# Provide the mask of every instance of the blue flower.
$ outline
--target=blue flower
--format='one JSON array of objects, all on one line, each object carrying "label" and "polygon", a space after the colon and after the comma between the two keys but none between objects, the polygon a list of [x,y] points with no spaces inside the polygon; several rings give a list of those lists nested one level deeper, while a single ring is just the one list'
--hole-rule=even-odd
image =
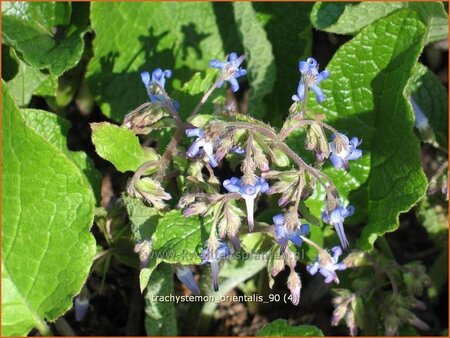
[{"label": "blue flower", "polygon": [[200,290],[189,267],[187,266],[177,265],[176,268],[176,274],[179,280],[188,287],[191,292],[196,295],[200,295]]},{"label": "blue flower", "polygon": [[323,221],[328,224],[333,225],[337,233],[342,246],[345,249],[349,244],[345,234],[343,223],[345,218],[353,215],[355,210],[353,206],[350,205],[346,207],[339,206],[334,209],[330,212],[322,212],[321,216]]},{"label": "blue flower", "polygon": [[223,242],[219,242],[219,246],[215,252],[211,252],[208,248],[204,249],[201,255],[203,261],[199,264],[202,265],[209,263],[211,264],[212,273],[214,290],[217,292],[219,290],[218,286],[219,266],[219,261],[231,255],[231,252],[227,244]]},{"label": "blue flower", "polygon": [[348,160],[354,160],[359,159],[362,155],[362,151],[356,148],[363,142],[354,136],[350,141],[346,135],[339,133],[340,137],[343,142],[337,142],[334,133],[332,136],[332,142],[329,143],[330,151],[330,160],[332,164],[335,168],[340,169],[344,168],[349,171]]},{"label": "blue flower", "polygon": [[301,247],[303,241],[300,236],[305,236],[309,233],[310,229],[309,224],[302,224],[298,226],[295,230],[290,230],[286,228],[284,215],[280,214],[276,214],[273,218],[275,229],[275,238],[276,242],[280,245],[280,254],[283,254],[290,240],[293,243],[298,247]]},{"label": "blue flower", "polygon": [[141,72],[141,79],[144,84],[148,94],[151,102],[164,101],[164,99],[161,95],[161,88],[164,89],[166,78],[169,78],[173,75],[171,70],[163,70],[160,68],[158,68],[153,71],[151,77],[149,72]]},{"label": "blue flower", "polygon": [[228,55],[228,61],[224,62],[216,60],[215,59],[210,61],[210,67],[220,69],[221,73],[222,80],[218,85],[219,89],[222,86],[224,81],[228,81],[230,83],[232,91],[235,92],[239,90],[239,85],[236,79],[247,74],[246,70],[239,67],[243,61],[245,57],[244,56],[238,57],[236,53],[233,52]]},{"label": "blue flower", "polygon": [[429,122],[427,118],[419,106],[413,99],[410,95],[409,99],[411,106],[412,106],[415,118],[415,126],[419,131],[423,133],[429,130],[430,128]]},{"label": "blue flower", "polygon": [[204,152],[207,156],[211,167],[217,167],[218,165],[214,155],[214,146],[212,142],[206,140],[204,132],[201,128],[186,129],[186,135],[189,137],[198,137],[194,142],[189,148],[186,154],[189,158],[193,158],[200,153],[200,148],[202,148]]},{"label": "blue flower", "polygon": [[230,178],[232,179],[228,179],[223,182],[223,185],[226,190],[230,192],[238,192],[245,201],[247,212],[247,218],[250,232],[253,231],[254,223],[254,202],[259,193],[265,193],[269,190],[269,186],[265,179],[257,177],[254,184],[248,184],[242,185],[242,181],[235,177]]},{"label": "blue flower", "polygon": [[80,295],[75,298],[74,306],[75,310],[75,319],[78,323],[79,322],[83,321],[86,316],[88,312],[90,303],[89,298]]},{"label": "blue flower", "polygon": [[341,271],[346,269],[344,262],[338,263],[339,258],[342,254],[342,249],[338,246],[334,246],[331,250],[333,254],[332,258],[329,254],[323,255],[319,255],[319,256],[314,263],[310,264],[306,267],[307,271],[312,275],[315,275],[318,271],[325,279],[325,283],[330,283],[334,281],[339,284],[339,280],[337,276],[335,271],[337,270]]},{"label": "blue flower", "polygon": [[230,150],[230,152],[240,155],[244,155],[246,154],[246,150],[239,146],[233,146]]},{"label": "blue flower", "polygon": [[301,74],[301,78],[297,90],[297,95],[292,95],[292,100],[297,101],[301,101],[304,99],[306,92],[306,88],[312,89],[316,96],[316,98],[319,103],[323,102],[326,98],[321,88],[318,86],[322,81],[330,76],[330,72],[326,70],[319,73],[317,60],[311,57],[304,61],[299,61],[299,70]]}]

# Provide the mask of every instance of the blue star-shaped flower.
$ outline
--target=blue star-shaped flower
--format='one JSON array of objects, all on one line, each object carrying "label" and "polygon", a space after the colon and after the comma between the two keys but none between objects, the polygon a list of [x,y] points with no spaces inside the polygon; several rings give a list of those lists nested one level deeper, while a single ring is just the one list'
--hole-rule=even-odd
[{"label": "blue star-shaped flower", "polygon": [[322,212],[321,216],[323,221],[328,224],[333,225],[337,233],[342,246],[345,249],[349,244],[345,234],[343,223],[345,218],[350,216],[354,214],[355,210],[353,206],[349,205],[348,207],[339,206],[334,209],[330,212]]},{"label": "blue star-shaped flower", "polygon": [[315,93],[317,101],[321,104],[326,98],[323,92],[319,85],[322,81],[330,76],[330,72],[326,70],[319,73],[317,61],[311,57],[304,61],[299,61],[299,70],[301,74],[301,78],[297,90],[297,94],[292,96],[292,100],[297,101],[301,101],[304,99],[306,92],[306,88],[310,88]]},{"label": "blue star-shaped flower", "polygon": [[212,142],[206,140],[204,132],[201,128],[186,129],[186,135],[189,137],[198,137],[191,145],[186,153],[188,157],[193,158],[199,154],[201,147],[207,156],[211,167],[217,167],[218,163],[215,158],[214,153],[214,146]]},{"label": "blue star-shaped flower", "polygon": [[286,228],[284,215],[280,214],[276,214],[273,218],[275,229],[275,238],[276,242],[280,245],[280,254],[283,254],[290,240],[293,243],[298,247],[301,247],[303,241],[300,236],[305,236],[310,233],[310,228],[308,224],[302,224],[298,226],[295,230],[289,230]]},{"label": "blue star-shaped flower", "polygon": [[269,190],[269,186],[265,179],[257,177],[254,184],[248,184],[242,185],[242,181],[235,177],[230,178],[232,179],[228,179],[223,182],[223,185],[226,190],[230,192],[235,192],[239,193],[244,200],[246,204],[247,214],[247,218],[250,232],[253,231],[254,223],[254,202],[259,193],[265,193]]},{"label": "blue star-shaped flower", "polygon": [[308,265],[306,269],[311,275],[315,275],[318,271],[325,279],[325,283],[330,283],[334,281],[339,284],[339,280],[337,276],[335,271],[337,270],[341,271],[346,269],[344,262],[338,263],[339,258],[342,254],[342,250],[339,246],[335,246],[330,250],[333,252],[333,256],[325,255],[319,256],[314,263]]},{"label": "blue star-shaped flower", "polygon": [[335,168],[340,169],[344,168],[347,170],[349,170],[348,160],[355,160],[361,158],[362,154],[362,150],[357,148],[361,143],[362,141],[355,137],[349,140],[347,136],[343,134],[339,133],[340,137],[345,141],[337,147],[336,137],[333,133],[332,138],[332,142],[329,143],[330,151],[330,160],[332,164]]},{"label": "blue star-shaped flower", "polygon": [[247,74],[246,70],[240,67],[241,63],[243,62],[245,58],[244,56],[238,57],[236,53],[233,52],[228,55],[228,61],[224,62],[215,59],[210,61],[210,67],[220,69],[222,78],[224,81],[221,81],[218,85],[219,89],[223,84],[223,82],[226,81],[230,83],[232,91],[235,92],[239,90],[239,84],[236,79]]},{"label": "blue star-shaped flower", "polygon": [[147,91],[149,98],[151,102],[163,101],[163,98],[161,96],[161,88],[164,88],[165,84],[166,78],[169,78],[173,75],[171,70],[163,70],[160,68],[156,68],[152,73],[150,77],[149,72],[142,72],[141,75],[142,82],[143,82]]}]

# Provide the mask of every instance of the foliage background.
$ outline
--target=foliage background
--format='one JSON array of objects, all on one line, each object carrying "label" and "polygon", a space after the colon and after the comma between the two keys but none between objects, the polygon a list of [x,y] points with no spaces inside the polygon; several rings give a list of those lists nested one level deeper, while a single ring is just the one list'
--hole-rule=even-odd
[{"label": "foliage background", "polygon": [[[327,334],[347,334],[345,326],[331,327],[329,321],[332,310],[329,288],[316,288],[317,282],[300,269],[304,285],[300,307],[231,302],[218,305],[185,304],[158,306],[140,296],[138,261],[132,250],[134,240],[146,235],[142,229],[159,232],[166,223],[175,226],[186,221],[175,211],[158,221],[153,212],[134,201],[122,202],[121,195],[133,171],[146,161],[159,158],[173,132],[166,129],[142,139],[112,126],[92,139],[91,123],[120,124],[125,114],[148,99],[140,80],[140,72],[160,67],[175,72],[166,89],[182,105],[181,116],[186,119],[216,75],[206,67],[211,58],[223,59],[231,50],[246,54],[247,79],[235,98],[240,110],[280,128],[298,81],[297,62],[312,55],[334,75],[322,85],[329,99],[322,107],[310,101],[308,109],[324,114],[328,122],[343,131],[363,138],[364,157],[347,173],[325,168],[344,198],[356,206],[358,211],[347,230],[359,249],[371,250],[375,242],[378,254],[403,264],[420,260],[426,267],[433,283],[424,297],[429,310],[421,314],[433,329],[426,334],[445,334],[447,327],[447,204],[443,195],[426,195],[427,184],[448,156],[447,48],[439,41],[448,39],[447,11],[441,3],[261,3],[11,3],[2,3],[2,260],[2,334],[26,335],[34,328],[46,333],[50,326],[45,322],[59,320],[49,328],[63,334],[97,335],[184,334],[255,334],[263,325],[278,318],[289,319],[290,325],[313,324]],[[222,292],[236,294],[286,293],[284,282],[276,282],[274,291],[266,288],[267,273],[260,262],[229,262],[222,272]],[[149,276],[153,293],[185,293],[166,261]],[[72,300],[86,281],[92,302],[86,321],[78,323],[73,319]],[[433,130],[432,140],[413,130],[414,115],[407,98],[411,95],[422,108]],[[336,236],[321,224],[312,235],[318,243],[333,244]],[[323,192],[318,190],[307,204],[313,214],[319,216]],[[190,226],[198,230],[188,245],[198,252],[202,226],[192,221]],[[303,135],[297,134],[287,140],[292,148],[302,155]],[[250,235],[243,242],[253,251],[263,239]],[[349,275],[341,282],[349,289],[362,281]],[[275,332],[286,325],[280,321],[260,333]],[[271,218],[270,209],[257,216],[262,222]],[[224,88],[213,95],[233,97]],[[200,315],[201,326],[193,328],[191,324]],[[418,333],[411,327],[405,326],[403,333]],[[379,328],[369,329],[365,333],[380,334]],[[220,176],[231,176],[225,167]],[[213,109],[209,102],[203,111]]]}]

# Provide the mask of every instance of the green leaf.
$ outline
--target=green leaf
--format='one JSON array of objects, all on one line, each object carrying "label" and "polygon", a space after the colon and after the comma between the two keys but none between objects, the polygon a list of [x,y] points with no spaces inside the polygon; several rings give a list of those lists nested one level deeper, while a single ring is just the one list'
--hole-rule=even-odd
[{"label": "green leaf", "polygon": [[71,8],[70,4],[66,3],[51,2],[35,3],[8,2],[3,5],[2,11],[4,15],[11,15],[21,19],[26,20],[35,25],[41,27],[50,32],[53,27],[60,25],[69,25],[71,13]]},{"label": "green leaf", "polygon": [[342,2],[336,3],[318,2],[314,4],[310,17],[312,25],[317,29],[338,34],[356,34],[363,28],[371,24],[378,19],[386,16],[390,13],[405,6],[402,2],[370,2],[354,3]]},{"label": "green leaf", "polygon": [[173,271],[172,267],[167,264],[162,264],[152,273],[145,298],[145,311],[146,315],[145,320],[145,329],[148,336],[173,336],[177,335],[177,323],[175,313],[175,306],[173,301],[156,300],[155,297],[159,297],[170,296],[174,294]]},{"label": "green leaf", "polygon": [[95,251],[95,241],[89,230],[92,224],[94,209],[94,197],[78,168],[61,152],[26,125],[4,82],[2,92],[3,131],[2,144],[2,225],[2,333],[6,336],[12,335],[16,336],[27,335],[32,328],[37,327],[42,333],[47,333],[45,321],[53,321],[72,307],[72,297],[79,292],[87,277]]},{"label": "green leaf", "polygon": [[123,196],[123,200],[126,206],[129,218],[131,222],[131,228],[135,241],[150,239],[153,233],[156,229],[158,222],[161,216],[156,208],[150,207],[145,205],[141,199],[129,197],[130,196]]},{"label": "green leaf", "polygon": [[[350,162],[350,171],[346,172],[329,167],[325,169],[337,187],[343,201],[350,200],[356,207],[356,213],[352,220],[367,220],[358,243],[359,247],[367,250],[371,248],[376,238],[387,232],[397,230],[399,213],[409,210],[424,194],[427,185],[419,157],[419,143],[412,131],[414,120],[410,105],[404,94],[405,88],[423,46],[423,41],[426,31],[424,26],[414,11],[406,9],[396,12],[363,29],[356,37],[342,46],[336,53],[326,68],[331,72],[331,76],[321,84],[327,99],[321,106],[311,96],[307,107],[312,112],[325,114],[329,123],[348,136],[362,138],[363,158]],[[318,189],[307,203],[316,216],[323,206],[324,196],[323,189]],[[295,136],[289,141],[291,145],[295,146],[296,141]]]},{"label": "green leaf", "polygon": [[311,23],[318,29],[339,34],[349,34],[353,35],[359,32],[363,28],[399,9],[406,8],[410,8],[416,10],[423,22],[427,25],[428,29],[427,35],[425,39],[426,43],[446,39],[448,34],[448,16],[441,2],[389,2],[333,3],[319,2],[315,4],[311,13]]},{"label": "green leaf", "polygon": [[2,8],[2,36],[6,44],[13,47],[20,54],[24,61],[34,68],[43,69],[49,69],[52,74],[59,75],[76,65],[80,59],[84,49],[83,35],[87,27],[78,28],[74,25],[69,24],[71,8],[69,3],[60,3],[56,2],[50,3],[5,2]]},{"label": "green leaf", "polygon": [[[207,69],[209,61],[214,58],[223,59],[225,55],[212,4],[207,2],[188,3],[180,2],[154,2],[150,3],[92,3],[91,8],[91,23],[96,36],[93,42],[94,56],[89,65],[87,76],[90,87],[96,101],[105,115],[117,121],[122,120],[125,114],[148,99],[145,89],[138,74],[143,71],[151,71],[159,67],[173,70],[173,78],[166,82],[166,88],[170,96],[173,88],[181,88],[183,83],[191,78],[194,72]],[[185,107],[181,106],[181,115],[186,117]]]},{"label": "green leaf", "polygon": [[276,125],[281,125],[283,119],[292,103],[291,96],[295,93],[300,77],[298,70],[298,60],[305,60],[311,55],[312,27],[309,19],[312,3],[297,3],[252,2],[252,4],[256,12],[257,18],[263,25],[267,33],[267,37],[272,45],[272,52],[275,59],[276,74],[276,78],[271,95],[266,98],[265,102],[268,110],[264,119]]},{"label": "green leaf", "polygon": [[24,62],[15,57],[14,58],[18,64],[18,71],[14,77],[11,80],[7,81],[8,88],[15,101],[18,106],[23,107],[28,105],[33,94],[44,96],[56,96],[57,78],[52,75],[44,73],[37,69],[30,67]]},{"label": "green leaf", "polygon": [[431,126],[435,134],[437,142],[446,149],[448,145],[448,91],[442,84],[438,77],[426,67],[418,63],[415,67],[407,89],[409,95],[411,95],[414,100],[428,119]]},{"label": "green leaf", "polygon": [[285,319],[278,319],[266,325],[256,333],[256,336],[324,336],[321,330],[314,326],[308,325],[290,326]]},{"label": "green leaf", "polygon": [[141,269],[139,276],[139,281],[141,294],[146,289],[150,280],[150,278],[153,272],[159,265],[162,261],[163,260],[157,259],[151,259],[149,262],[148,266]]},{"label": "green leaf", "polygon": [[183,265],[198,264],[201,262],[200,254],[203,248],[202,245],[207,238],[210,226],[209,222],[203,225],[204,220],[199,217],[186,217],[182,215],[181,211],[177,210],[172,210],[164,215],[159,221],[156,230],[152,236],[153,246],[152,259],[160,259],[165,262],[170,263],[179,263]]},{"label": "green leaf", "polygon": [[140,145],[138,137],[129,129],[105,122],[100,123],[91,123],[92,133],[92,140],[98,154],[103,158],[109,161],[121,172],[131,171],[135,171],[143,164],[149,161],[156,161],[159,157],[152,148],[144,148]]},{"label": "green leaf", "polygon": [[19,70],[19,65],[16,58],[14,50],[10,47],[2,44],[1,49],[2,61],[1,59],[2,65],[2,72],[1,76],[3,80],[7,82],[14,78],[17,74]]},{"label": "green leaf", "polygon": [[266,113],[266,107],[263,101],[267,95],[272,93],[273,88],[276,77],[276,72],[273,53],[272,46],[262,25],[255,17],[255,11],[252,4],[248,2],[235,2],[233,4],[236,21],[245,51],[247,58],[248,72],[248,76],[250,84],[249,105],[249,113],[256,118],[262,118]]},{"label": "green leaf", "polygon": [[51,145],[61,152],[76,165],[92,188],[97,200],[98,204],[101,198],[100,194],[101,186],[101,174],[95,167],[93,160],[83,151],[70,151],[67,146],[67,137],[70,127],[70,122],[52,113],[46,111],[34,109],[22,109],[21,113],[26,125],[32,129]]}]

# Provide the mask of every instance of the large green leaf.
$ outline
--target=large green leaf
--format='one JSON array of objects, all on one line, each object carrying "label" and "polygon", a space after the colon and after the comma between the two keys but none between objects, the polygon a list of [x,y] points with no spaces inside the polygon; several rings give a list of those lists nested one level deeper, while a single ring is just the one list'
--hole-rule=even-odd
[{"label": "large green leaf", "polygon": [[262,25],[256,18],[256,13],[251,3],[247,2],[234,2],[234,13],[241,37],[247,58],[248,74],[250,84],[249,105],[249,112],[253,117],[262,118],[266,113],[266,107],[263,101],[267,95],[272,93],[273,88],[276,77],[276,72],[273,53],[272,46]]},{"label": "large green leaf", "polygon": [[27,126],[31,128],[50,144],[54,146],[75,164],[91,186],[98,203],[100,202],[101,178],[100,172],[95,167],[93,160],[87,156],[86,152],[80,151],[70,151],[67,146],[67,137],[70,126],[70,122],[52,113],[46,111],[34,109],[22,109],[21,113]]},{"label": "large green leaf", "polygon": [[59,75],[76,65],[80,59],[84,49],[84,42],[82,37],[86,29],[85,25],[78,26],[78,22],[70,23],[71,9],[71,4],[54,2],[50,3],[10,2],[5,2],[2,7],[2,36],[6,44],[11,46],[19,52],[24,61],[35,68],[42,69],[49,69],[52,74]]},{"label": "large green leaf", "polygon": [[320,329],[314,326],[308,325],[290,326],[285,319],[278,319],[266,325],[256,333],[256,336],[282,336],[280,337],[287,336],[324,336]]},{"label": "large green leaf", "polygon": [[97,153],[103,158],[109,161],[121,172],[131,171],[135,171],[143,164],[149,161],[154,161],[158,159],[158,156],[152,148],[144,148],[140,145],[138,137],[130,130],[124,127],[120,127],[106,122],[100,123],[92,123],[92,141],[95,146]]},{"label": "large green leaf", "polygon": [[16,103],[18,105],[22,107],[28,105],[33,94],[45,96],[55,96],[58,83],[57,84],[57,79],[54,75],[46,74],[39,70],[29,66],[24,62],[16,58],[18,65],[18,71],[14,77],[7,82],[8,88]]},{"label": "large green leaf", "polygon": [[179,210],[172,210],[164,215],[159,221],[156,230],[152,235],[153,246],[152,259],[160,259],[168,263],[179,263],[184,265],[197,264],[201,262],[200,254],[203,248],[202,246],[208,235],[210,224],[205,222],[205,220],[198,217],[184,217]]},{"label": "large green leaf", "polygon": [[420,64],[416,64],[413,75],[408,86],[408,92],[428,119],[431,126],[434,131],[437,140],[440,145],[446,148],[448,144],[448,91],[442,84],[438,77],[426,67]]},{"label": "large green leaf", "polygon": [[430,42],[446,39],[448,34],[448,16],[441,2],[433,2],[372,2],[350,3],[343,2],[339,3],[335,3],[319,2],[314,5],[311,15],[311,21],[316,28],[322,30],[339,34],[355,34],[365,27],[379,19],[386,16],[396,10],[407,7],[416,10],[423,22],[427,25],[428,29],[425,41]]},{"label": "large green leaf", "polygon": [[[136,238],[144,239],[151,235],[152,243],[152,251],[148,265],[141,270],[140,277],[140,287],[141,291],[145,289],[148,284],[154,270],[163,262],[174,264],[178,263],[183,265],[198,264],[201,262],[200,254],[203,248],[202,245],[206,240],[209,232],[210,223],[198,217],[184,217],[179,210],[173,210],[160,217],[154,213],[155,211],[135,201],[128,199],[126,201],[128,211],[133,223],[133,228]],[[156,231],[155,224],[157,222]]]},{"label": "large green leaf", "polygon": [[[310,111],[325,114],[328,122],[347,135],[362,138],[363,159],[350,162],[350,172],[337,170],[329,166],[324,170],[332,178],[344,201],[348,199],[357,206],[355,218],[368,221],[359,240],[359,246],[364,249],[370,249],[377,237],[398,227],[398,214],[406,211],[426,192],[426,181],[419,158],[419,143],[412,131],[414,120],[410,105],[404,94],[405,88],[422,48],[426,30],[415,11],[405,9],[396,12],[363,29],[357,36],[340,48],[326,68],[332,73],[330,77],[321,84],[328,99],[320,106],[311,95],[307,105]],[[323,207],[324,195],[323,190],[319,189],[308,203],[316,215]],[[289,142],[294,148],[299,142],[294,137]]]},{"label": "large green leaf", "polygon": [[159,299],[156,297],[169,297],[174,294],[173,269],[169,264],[161,264],[154,271],[150,279],[145,298],[145,329],[148,336],[173,336],[177,335],[177,323],[175,313],[175,306],[173,301],[168,301]]},{"label": "large green leaf", "polygon": [[88,274],[95,251],[95,241],[89,230],[92,224],[94,208],[94,198],[91,190],[80,171],[64,154],[26,125],[4,82],[2,92],[2,121],[3,125],[2,148],[2,329],[3,335],[26,335],[34,327],[47,334],[45,320],[52,321],[72,307],[72,296],[79,292]]},{"label": "large green leaf", "polygon": [[266,98],[265,102],[268,109],[265,116],[265,120],[280,125],[283,118],[292,102],[291,97],[294,93],[301,75],[297,70],[298,60],[304,60],[311,55],[312,27],[309,19],[312,3],[287,3],[263,2],[252,2],[257,18],[264,26],[267,33],[267,37],[272,45],[272,52],[275,58],[276,74],[276,79],[273,90],[270,96]]},{"label": "large green leaf", "polygon": [[131,229],[135,240],[138,241],[147,239],[151,239],[152,234],[156,229],[160,216],[157,209],[152,207],[146,206],[141,199],[124,196],[123,199],[126,206],[129,218],[131,222]]},{"label": "large green leaf", "polygon": [[[146,70],[151,72],[154,68],[173,69],[173,80],[168,81],[167,89],[170,95],[172,86],[178,88],[193,76],[194,72],[206,69],[211,58],[224,58],[223,45],[216,22],[212,4],[205,2],[190,3],[176,2],[153,2],[151,3],[93,3],[91,7],[91,15],[92,27],[97,35],[94,41],[94,56],[89,65],[87,75],[89,84],[96,101],[105,115],[119,121],[129,111],[148,99],[144,87],[141,82],[139,73]],[[180,113],[186,117],[185,112]]]}]

